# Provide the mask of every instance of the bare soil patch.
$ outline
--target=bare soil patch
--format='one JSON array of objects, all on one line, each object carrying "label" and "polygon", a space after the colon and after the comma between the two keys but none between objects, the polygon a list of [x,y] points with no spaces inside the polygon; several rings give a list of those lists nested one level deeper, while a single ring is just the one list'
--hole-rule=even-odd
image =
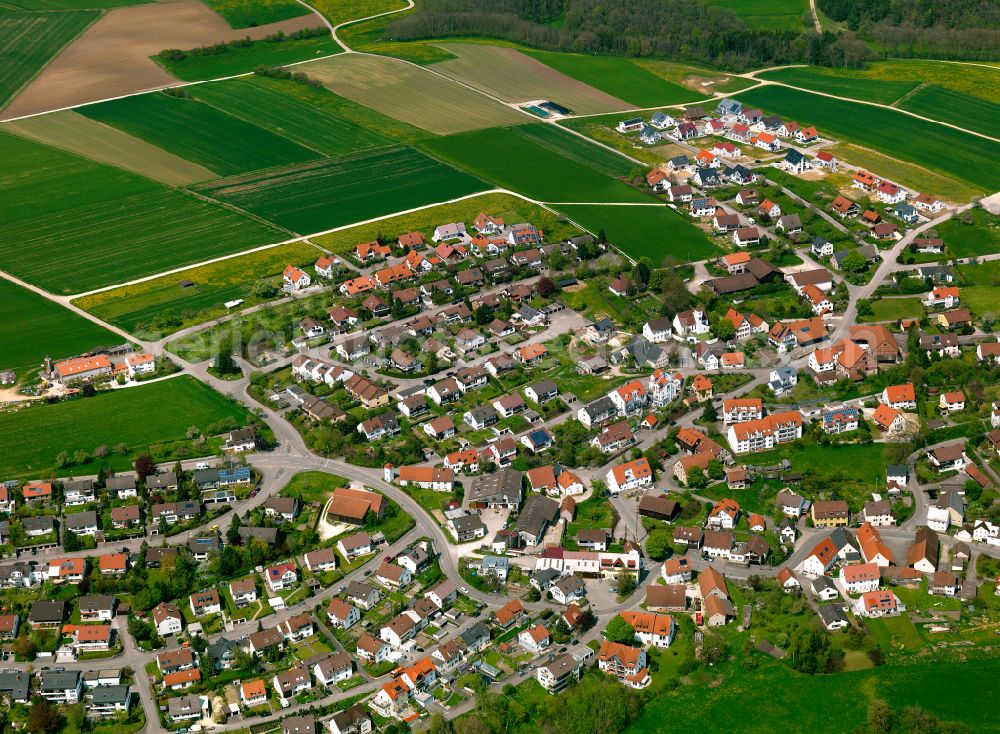
[{"label": "bare soil patch", "polygon": [[319,19],[312,14],[258,27],[234,30],[222,18],[199,0],[165,0],[151,4],[114,9],[91,26],[44,69],[40,75],[14,99],[4,112],[2,120],[53,110],[176,84],[177,80],[148,58],[166,48],[185,49],[243,37],[261,38],[279,30],[287,32],[320,25]]}]

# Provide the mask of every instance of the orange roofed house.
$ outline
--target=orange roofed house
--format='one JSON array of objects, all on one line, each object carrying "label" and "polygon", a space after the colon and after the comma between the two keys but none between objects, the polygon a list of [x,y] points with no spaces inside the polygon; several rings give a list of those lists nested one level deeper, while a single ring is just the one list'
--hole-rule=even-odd
[{"label": "orange roofed house", "polygon": [[727,437],[733,452],[739,454],[769,450],[779,444],[793,441],[802,438],[803,421],[800,411],[787,411],[732,425],[729,428]]},{"label": "orange roofed house", "polygon": [[646,653],[640,648],[620,644],[605,639],[601,645],[598,656],[599,667],[602,672],[615,677],[621,682],[633,688],[644,688],[652,682],[648,673]]}]

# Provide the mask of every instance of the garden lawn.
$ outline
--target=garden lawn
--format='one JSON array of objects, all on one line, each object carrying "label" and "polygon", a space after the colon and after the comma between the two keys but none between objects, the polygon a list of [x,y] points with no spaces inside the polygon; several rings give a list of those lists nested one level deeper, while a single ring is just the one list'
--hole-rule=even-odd
[{"label": "garden lawn", "polygon": [[913,652],[923,647],[925,642],[915,627],[908,614],[878,619],[870,619],[865,622],[876,638],[888,650],[900,650],[908,652]]},{"label": "garden lawn", "polygon": [[[995,137],[997,132],[996,122],[1000,115],[1000,103],[989,101],[960,92],[935,85],[928,85],[921,88],[901,101],[899,107],[923,116],[953,124],[962,128],[979,132]],[[1000,83],[1000,73],[998,73],[998,83]]]},{"label": "garden lawn", "polygon": [[24,370],[40,366],[46,356],[56,359],[74,356],[93,349],[98,346],[120,343],[122,338],[67,309],[31,291],[0,278],[0,341],[4,346],[0,360],[0,369],[14,369],[20,375]]},{"label": "garden lawn", "polygon": [[[643,68],[628,58],[527,50],[527,54],[558,71],[613,96],[639,107],[682,104],[704,98],[698,92],[667,80]],[[802,0],[790,0],[797,3]]]},{"label": "garden lawn", "polygon": [[537,200],[548,202],[652,202],[651,196],[634,188],[614,177],[628,175],[631,165],[626,159],[550,126],[532,124],[520,126],[469,132],[422,142],[421,146],[433,154],[466,169],[484,179]]},{"label": "garden lawn", "polygon": [[648,256],[655,267],[667,261],[678,263],[703,260],[722,254],[722,250],[715,245],[705,233],[680,213],[666,206],[603,206],[559,205],[558,209],[582,226],[592,232],[605,231],[608,241],[634,260]]},{"label": "garden lawn", "polygon": [[835,477],[849,471],[850,480],[874,487],[877,480],[884,479],[884,467],[888,462],[884,459],[885,445],[873,443],[867,445],[855,444],[823,446],[812,443],[796,442],[782,445],[778,450],[747,455],[747,461],[758,466],[773,465],[788,457],[795,471],[807,472],[823,477]]},{"label": "garden lawn", "polygon": [[874,316],[861,319],[863,321],[875,321],[879,322],[896,321],[906,318],[921,318],[925,312],[919,297],[885,298],[871,303]]},{"label": "garden lawn", "polygon": [[232,28],[238,29],[264,25],[300,16],[309,13],[309,9],[294,0],[205,0],[206,4],[223,17]]},{"label": "garden lawn", "polygon": [[[91,10],[51,13],[30,13],[6,12],[0,9],[0,109],[37,74],[67,45],[100,16],[99,12]],[[90,3],[85,7],[94,7]]]},{"label": "garden lawn", "polygon": [[[980,208],[975,208],[958,217],[954,217],[935,226],[936,233],[944,240],[949,255],[956,258],[976,257],[1000,252],[1000,218]],[[966,224],[962,220],[969,216],[973,224]]]},{"label": "garden lawn", "polygon": [[228,46],[225,52],[200,55],[189,54],[181,60],[167,59],[159,55],[150,58],[162,66],[172,75],[181,80],[194,81],[226,77],[250,72],[261,66],[270,67],[281,66],[341,53],[343,49],[327,34],[318,37],[297,39],[287,38],[279,42],[257,40],[245,47]]},{"label": "garden lawn", "polygon": [[971,310],[976,316],[994,319],[1000,314],[1000,285],[985,285],[961,289],[961,305]]},{"label": "garden lawn", "polygon": [[[284,86],[271,84],[264,77],[249,77],[224,82],[195,86],[192,91],[197,98],[231,114],[276,133],[328,156],[336,156],[357,151],[392,144],[392,139],[370,127],[360,125],[331,110],[320,107],[313,100],[307,101],[307,97],[334,98],[333,94],[324,90],[312,90],[292,82]],[[315,94],[294,95],[301,89]]]},{"label": "garden lawn", "polygon": [[281,492],[281,496],[298,498],[303,502],[317,502],[324,505],[336,488],[348,486],[348,480],[343,477],[319,471],[309,471],[296,474],[292,478]]},{"label": "garden lawn", "polygon": [[288,238],[287,233],[233,211],[120,169],[106,166],[59,150],[0,132],[0,218],[4,225],[4,236],[0,243],[0,268],[55,293],[77,293]]},{"label": "garden lawn", "polygon": [[574,521],[567,526],[564,537],[569,540],[574,540],[579,530],[584,529],[600,529],[605,528],[613,531],[616,520],[616,515],[609,500],[605,497],[593,496],[577,504],[575,517]]},{"label": "garden lawn", "polygon": [[794,67],[767,71],[757,74],[759,78],[788,84],[797,87],[854,99],[885,104],[890,104],[916,89],[921,83],[917,80],[900,80],[852,78],[813,68]]},{"label": "garden lawn", "polygon": [[[739,94],[740,100],[786,117],[797,117],[801,123],[818,125],[822,134],[858,143],[883,153],[968,182],[984,191],[994,191],[1000,188],[1000,173],[991,162],[1000,157],[1000,144],[969,135],[941,125],[910,117],[892,110],[837,100],[783,87],[761,87]],[[803,117],[798,116],[804,111],[808,113]]]},{"label": "garden lawn", "polygon": [[732,11],[752,30],[782,30],[801,31],[805,29],[803,14],[808,12],[809,4],[806,0],[709,0],[709,5],[726,8]]},{"label": "garden lawn", "polygon": [[195,191],[236,206],[299,233],[313,233],[486,190],[488,186],[477,179],[407,146],[391,146],[338,157],[233,177],[199,185]]},{"label": "garden lawn", "polygon": [[196,100],[171,96],[160,91],[101,103],[81,108],[81,112],[91,118],[117,128],[201,165],[223,176],[264,168],[308,161],[318,158],[320,154],[279,135]]},{"label": "garden lawn", "polygon": [[57,474],[88,473],[83,467],[55,471],[55,458],[62,451],[93,451],[97,446],[127,444],[130,456],[143,452],[149,444],[185,439],[188,427],[195,426],[206,432],[210,425],[229,419],[244,425],[250,416],[243,407],[187,375],[145,385],[100,393],[92,398],[79,398],[60,403],[31,405],[18,411],[0,414],[0,435],[19,437],[8,443],[0,456],[0,476],[47,476],[53,469]]},{"label": "garden lawn", "polygon": [[765,662],[755,671],[737,673],[713,687],[710,697],[700,685],[681,686],[672,692],[662,694],[647,705],[642,717],[627,730],[625,734],[647,734],[690,731],[706,720],[730,734],[769,734],[774,731],[774,721],[781,721],[783,729],[793,734],[839,734],[864,727],[867,705],[876,698],[884,700],[894,709],[917,706],[946,720],[964,722],[974,731],[985,734],[1000,731],[1000,724],[993,712],[1000,703],[1000,693],[992,686],[969,686],[969,681],[992,675],[996,665],[995,660],[969,660],[958,663],[944,662],[913,663],[905,666],[889,665],[874,669],[828,675],[811,676],[797,673],[780,662]]}]

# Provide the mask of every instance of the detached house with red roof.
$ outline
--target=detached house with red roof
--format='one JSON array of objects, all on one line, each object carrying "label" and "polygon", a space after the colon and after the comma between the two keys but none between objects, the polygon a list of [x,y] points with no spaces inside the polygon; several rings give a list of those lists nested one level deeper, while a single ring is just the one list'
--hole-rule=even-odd
[{"label": "detached house with red roof", "polygon": [[653,480],[653,472],[646,457],[620,464],[609,470],[606,475],[606,480],[609,492],[616,494],[652,484]]},{"label": "detached house with red roof", "polygon": [[828,536],[819,541],[808,555],[799,565],[799,572],[813,576],[822,576],[834,566],[838,559],[838,548]]},{"label": "detached house with red roof", "polygon": [[285,562],[270,566],[265,569],[265,580],[269,589],[276,592],[293,588],[297,582],[297,569],[294,562]]},{"label": "detached house with red roof", "polygon": [[623,645],[606,639],[602,642],[598,655],[598,663],[601,671],[616,678],[621,682],[633,688],[643,688],[648,686],[651,682],[647,666],[647,659],[645,651],[640,648]]},{"label": "detached house with red roof", "polygon": [[907,383],[907,384],[887,386],[882,392],[880,396],[881,402],[897,410],[916,409],[915,390],[913,384]]},{"label": "detached house with red roof", "polygon": [[283,289],[287,291],[294,291],[303,289],[307,287],[311,284],[311,280],[310,276],[295,266],[288,265],[283,272]]},{"label": "detached house with red roof", "polygon": [[942,287],[940,286],[933,289],[926,297],[924,302],[927,307],[937,307],[952,308],[959,304],[960,300],[958,287],[954,286]]},{"label": "detached house with red roof", "polygon": [[874,618],[899,615],[906,608],[891,590],[879,590],[865,593],[855,602],[855,611],[860,616]]}]

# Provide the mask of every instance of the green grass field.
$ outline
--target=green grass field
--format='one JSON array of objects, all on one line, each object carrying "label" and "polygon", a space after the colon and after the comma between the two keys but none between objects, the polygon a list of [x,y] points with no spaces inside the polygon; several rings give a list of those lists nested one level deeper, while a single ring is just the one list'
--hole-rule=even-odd
[{"label": "green grass field", "polygon": [[803,22],[803,14],[808,10],[809,4],[808,0],[710,0],[709,5],[726,8],[733,11],[750,29],[773,30],[785,30],[802,31],[806,26]]},{"label": "green grass field", "polygon": [[989,101],[960,92],[934,85],[928,85],[918,90],[900,103],[901,108],[923,116],[949,123],[970,130],[996,137],[997,128],[996,121],[1000,112],[1000,103]]},{"label": "green grass field", "polygon": [[924,309],[919,298],[887,298],[873,302],[872,307],[874,316],[859,319],[860,321],[875,322],[896,321],[905,318],[920,317],[924,314]]},{"label": "green grass field", "polygon": [[527,54],[562,73],[639,107],[681,104],[703,98],[697,92],[661,78],[626,58],[563,53],[529,50]]},{"label": "green grass field", "polygon": [[[936,233],[945,241],[947,250],[953,257],[962,258],[980,256],[1000,252],[1000,218],[980,208],[975,208],[960,217],[954,217],[935,226]],[[970,217],[972,224],[967,224],[961,220]]]},{"label": "green grass field", "polygon": [[121,343],[122,338],[63,307],[4,279],[0,279],[0,343],[5,344],[0,361],[0,369],[16,369],[19,376],[23,370],[36,367],[41,364],[46,355],[55,359],[73,356],[98,346]]},{"label": "green grass field", "polygon": [[[794,78],[805,72],[809,77],[800,77],[821,84],[836,84],[838,80],[875,80],[889,84],[885,89],[893,89],[896,84],[911,84],[913,89],[920,84],[933,84],[995,102],[1000,102],[1000,67],[991,68],[982,64],[966,64],[927,60],[892,60],[872,62],[864,69],[829,68],[812,66],[805,69],[790,69]],[[780,71],[761,74],[762,78],[783,79],[784,73]],[[816,88],[823,92],[834,90]],[[875,87],[863,87],[867,89],[878,89]]]},{"label": "green grass field", "polygon": [[106,166],[30,141],[0,133],[0,160],[5,161],[0,177],[0,221],[4,221],[4,236],[0,243],[0,268],[56,293],[76,293],[287,238],[287,233],[232,211],[119,169]]},{"label": "green grass field", "polygon": [[898,160],[864,147],[848,143],[839,143],[827,149],[831,154],[856,166],[872,171],[876,171],[883,176],[913,190],[930,192],[948,202],[965,203],[982,192],[982,188],[957,178],[930,171],[918,165]]},{"label": "green grass field", "polygon": [[757,75],[761,79],[783,82],[798,87],[849,98],[886,104],[891,104],[919,86],[921,82],[914,80],[900,80],[852,78],[830,73],[811,67],[807,68],[787,68],[764,72]]},{"label": "green grass field", "polygon": [[[883,153],[968,182],[984,191],[994,191],[1000,188],[1000,173],[992,163],[1000,154],[1000,144],[962,133],[953,129],[907,116],[891,110],[836,100],[783,87],[763,87],[740,93],[740,100],[787,117],[797,117],[799,121],[818,125],[821,133],[870,147]],[[806,111],[805,120],[799,116]]]},{"label": "green grass field", "polygon": [[[281,87],[267,84],[260,76],[198,86],[191,90],[196,98],[241,118],[329,156],[336,156],[390,144],[392,140],[381,133],[352,121],[332,110],[317,106],[293,94],[304,86],[292,83]],[[318,98],[335,97],[332,93],[321,90],[313,90]]]},{"label": "green grass field", "polygon": [[549,126],[531,124],[520,126],[469,132],[426,141],[420,145],[436,156],[454,163],[485,179],[538,200],[549,202],[650,202],[650,197],[614,177],[628,175],[632,165],[626,159]]},{"label": "green grass field", "polygon": [[883,699],[894,709],[915,705],[946,720],[966,723],[972,731],[984,733],[1000,731],[1000,724],[992,712],[1000,700],[996,687],[968,685],[970,680],[992,675],[996,665],[995,660],[968,660],[961,662],[932,662],[885,666],[879,668],[832,675],[804,676],[777,662],[763,662],[757,671],[737,673],[713,687],[708,697],[702,685],[682,685],[673,691],[661,694],[647,705],[642,717],[627,730],[625,734],[662,734],[689,731],[707,719],[719,730],[732,734],[771,734],[777,720],[790,734],[836,734],[863,729],[868,703],[874,699]]},{"label": "green grass field", "polygon": [[293,0],[205,0],[206,4],[223,17],[232,28],[238,29],[264,25],[304,15],[310,12],[307,8]]},{"label": "green grass field", "polygon": [[24,13],[12,12],[0,14],[0,109],[67,45],[100,16],[100,12],[79,10],[70,12],[48,13]]},{"label": "green grass field", "polygon": [[722,251],[712,242],[706,234],[682,215],[666,206],[596,206],[562,205],[557,208],[585,228],[595,233],[603,228],[610,242],[635,260],[648,256],[654,265],[659,266],[668,258],[674,263],[696,261],[720,255]]},{"label": "green grass field", "polygon": [[237,206],[299,233],[312,233],[485,190],[490,187],[477,179],[407,146],[390,146],[323,160],[224,179],[199,185],[194,189],[201,193]]},{"label": "green grass field", "polygon": [[[243,298],[246,307],[262,301],[252,295],[253,287],[263,280],[278,286],[281,273],[288,264],[304,267],[312,265],[321,253],[318,249],[304,242],[293,242],[253,253],[193,268],[139,283],[93,294],[74,301],[77,306],[144,339],[158,339],[184,327],[227,314],[224,302]],[[193,286],[181,287],[185,281],[193,282]]]},{"label": "green grass field", "polygon": [[314,471],[296,473],[281,492],[281,496],[299,498],[303,502],[314,502],[325,503],[332,494],[333,490],[339,487],[347,486],[349,482],[345,478],[324,472]]},{"label": "green grass field", "polygon": [[315,0],[310,4],[335,25],[341,23],[405,8],[407,4],[402,0]]},{"label": "green grass field", "polygon": [[91,118],[117,128],[225,176],[263,168],[303,162],[318,158],[319,154],[285,138],[197,100],[175,97],[162,93],[150,93],[102,103],[81,108],[81,112]]},{"label": "green grass field", "polygon": [[[74,300],[76,305],[143,338],[158,339],[190,325],[201,323],[226,314],[224,301],[243,298],[248,306],[261,301],[250,294],[254,286],[262,280],[277,283],[286,264],[309,265],[318,257],[319,251],[307,243],[295,242],[217,262],[192,268],[131,285],[100,292]],[[551,241],[560,241],[579,234],[579,230],[560,220],[551,212],[521,199],[506,194],[486,194],[450,204],[439,205],[415,212],[345,229],[315,238],[315,242],[336,253],[347,252],[360,242],[369,241],[380,235],[391,236],[413,230],[423,231],[429,241],[435,225],[445,221],[471,221],[480,210],[490,212],[510,221],[530,221],[540,227]],[[182,288],[180,284],[190,279],[194,287]]]},{"label": "green grass field", "polygon": [[211,424],[230,418],[241,424],[247,423],[249,415],[244,408],[191,377],[181,376],[169,380],[100,394],[91,398],[81,398],[51,405],[36,404],[15,412],[0,414],[0,435],[19,437],[17,441],[9,443],[0,457],[0,476],[44,476],[55,468],[55,457],[62,451],[93,451],[96,446],[126,444],[133,454],[143,451],[148,445],[184,439],[188,428],[194,425],[205,432]]},{"label": "green grass field", "polygon": [[189,55],[179,60],[165,59],[158,55],[151,58],[176,78],[187,81],[193,81],[225,77],[250,72],[261,66],[281,66],[339,53],[343,50],[327,34],[321,37],[302,39],[289,39],[279,42],[259,40],[247,47],[230,48],[224,53],[201,55]]}]

